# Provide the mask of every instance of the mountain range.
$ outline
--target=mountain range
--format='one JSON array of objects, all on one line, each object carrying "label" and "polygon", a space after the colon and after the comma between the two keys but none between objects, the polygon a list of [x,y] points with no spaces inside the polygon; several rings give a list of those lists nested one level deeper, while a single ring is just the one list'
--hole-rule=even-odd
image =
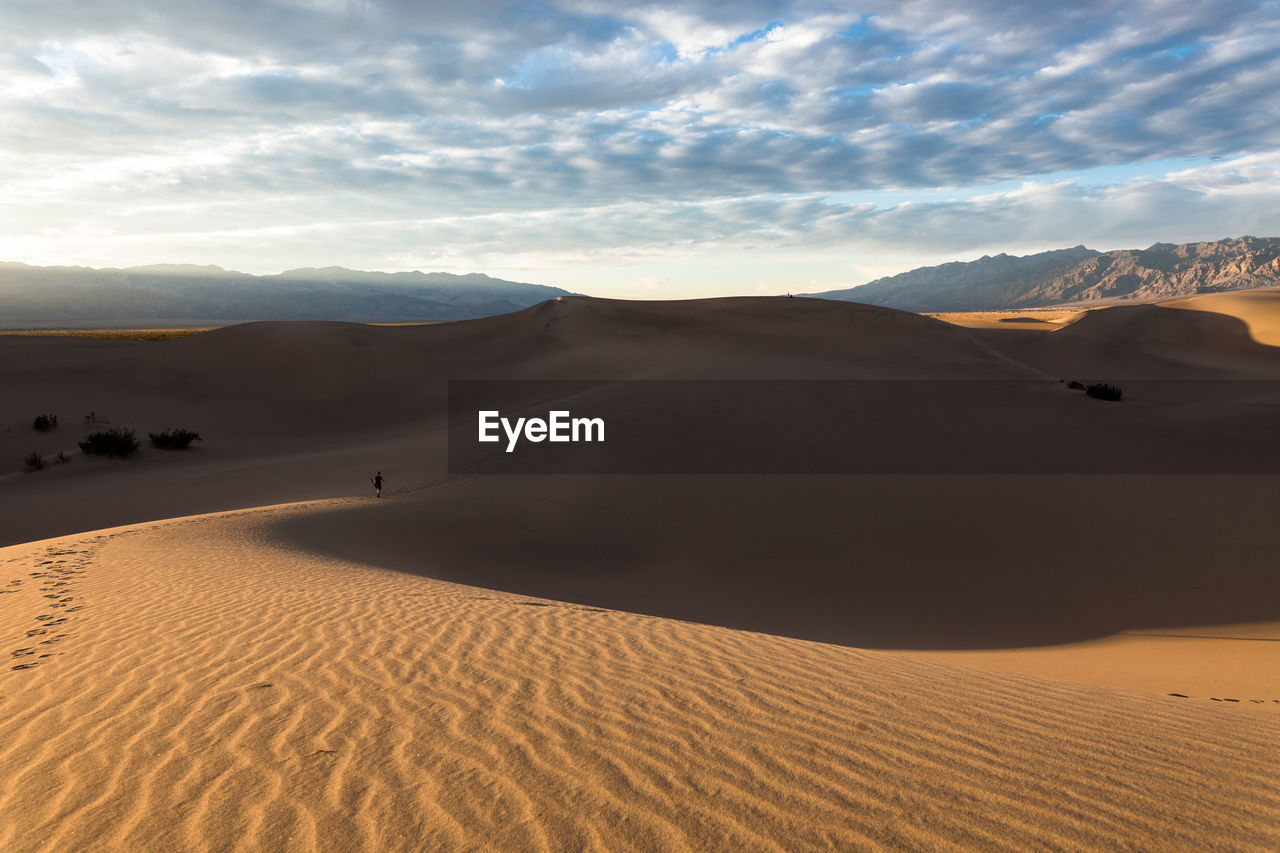
[{"label": "mountain range", "polygon": [[[513,312],[570,292],[556,287],[508,281],[477,273],[369,272],[336,267],[294,269],[275,275],[256,276],[212,266],[158,265],[113,269],[31,266],[21,263],[0,263],[0,328],[198,325],[220,325],[263,320],[340,320],[357,322],[440,321],[471,319]],[[1098,252],[1082,245],[1025,256],[998,255],[916,269],[851,288],[803,295],[923,312],[1007,310],[1050,306],[1154,301],[1217,292],[1280,286],[1280,238],[1245,237],[1184,244],[1157,243],[1145,249]]]},{"label": "mountain range", "polygon": [[151,327],[167,325],[217,325],[266,320],[431,321],[470,319],[512,312],[570,292],[554,287],[507,281],[479,274],[365,272],[336,267],[295,269],[275,275],[256,276],[212,266],[159,265],[114,269],[75,267],[40,267],[17,263],[0,263],[0,328],[82,327],[106,324]]},{"label": "mountain range", "polygon": [[1156,243],[1144,250],[1095,251],[1081,246],[1018,257],[1005,254],[917,269],[851,288],[807,295],[916,311],[980,311],[1110,302],[1139,302],[1280,285],[1280,238],[1247,237],[1183,244]]}]

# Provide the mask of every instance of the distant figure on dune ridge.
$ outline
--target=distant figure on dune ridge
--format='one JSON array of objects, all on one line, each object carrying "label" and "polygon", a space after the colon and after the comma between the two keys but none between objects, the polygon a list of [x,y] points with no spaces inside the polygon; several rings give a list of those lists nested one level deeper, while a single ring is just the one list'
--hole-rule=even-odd
[{"label": "distant figure on dune ridge", "polygon": [[371,481],[375,488],[376,497],[380,498],[383,485],[383,476],[379,470],[371,480]]}]

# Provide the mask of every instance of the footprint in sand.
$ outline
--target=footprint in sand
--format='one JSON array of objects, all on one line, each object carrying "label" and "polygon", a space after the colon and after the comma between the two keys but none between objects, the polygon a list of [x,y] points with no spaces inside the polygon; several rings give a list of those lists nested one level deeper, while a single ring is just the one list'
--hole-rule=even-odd
[{"label": "footprint in sand", "polygon": [[20,657],[34,655],[37,649],[32,648],[27,648],[25,649],[21,649],[11,652],[11,656],[16,657]]},{"label": "footprint in sand", "polygon": [[25,663],[17,665],[12,666],[10,670],[22,670],[31,669],[39,665],[38,660],[33,662]]}]

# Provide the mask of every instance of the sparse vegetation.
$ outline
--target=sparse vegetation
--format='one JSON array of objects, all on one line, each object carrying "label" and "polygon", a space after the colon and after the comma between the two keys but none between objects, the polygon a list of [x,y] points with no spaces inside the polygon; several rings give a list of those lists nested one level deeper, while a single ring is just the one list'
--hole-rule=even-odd
[{"label": "sparse vegetation", "polygon": [[202,440],[198,433],[184,429],[171,429],[158,433],[149,433],[149,438],[155,447],[168,450],[179,450],[188,448],[192,441],[198,441]]},{"label": "sparse vegetation", "polygon": [[109,430],[92,433],[79,442],[79,447],[83,453],[91,455],[104,455],[108,457],[125,457],[129,456],[139,449],[140,445],[132,430],[114,428]]},{"label": "sparse vegetation", "polygon": [[1109,401],[1120,401],[1123,397],[1123,393],[1122,389],[1114,385],[1102,383],[1088,385],[1085,389],[1087,395],[1094,398]]},{"label": "sparse vegetation", "polygon": [[57,414],[42,414],[35,417],[33,424],[35,430],[43,432],[47,432],[56,428],[58,424]]},{"label": "sparse vegetation", "polygon": [[24,458],[24,470],[30,472],[41,470],[55,464],[63,464],[71,461],[69,457],[62,452],[58,452],[51,461],[45,459],[41,453],[37,451],[33,451]]},{"label": "sparse vegetation", "polygon": [[1067,383],[1067,387],[1072,390],[1085,390],[1085,385],[1078,381],[1073,380]]}]

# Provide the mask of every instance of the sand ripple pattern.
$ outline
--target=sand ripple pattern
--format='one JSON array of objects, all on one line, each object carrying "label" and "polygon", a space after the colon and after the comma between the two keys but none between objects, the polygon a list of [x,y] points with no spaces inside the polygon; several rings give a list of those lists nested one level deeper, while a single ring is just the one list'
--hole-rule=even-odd
[{"label": "sand ripple pattern", "polygon": [[18,655],[0,671],[0,849],[8,851],[121,850],[471,850],[1280,849],[1280,727],[1270,718],[1160,697],[977,671],[844,648],[516,596],[423,579],[289,550],[273,542],[272,525],[296,507],[195,518],[0,550],[0,616],[0,638],[14,650],[35,646],[23,636],[79,604],[52,656],[25,670]]}]

